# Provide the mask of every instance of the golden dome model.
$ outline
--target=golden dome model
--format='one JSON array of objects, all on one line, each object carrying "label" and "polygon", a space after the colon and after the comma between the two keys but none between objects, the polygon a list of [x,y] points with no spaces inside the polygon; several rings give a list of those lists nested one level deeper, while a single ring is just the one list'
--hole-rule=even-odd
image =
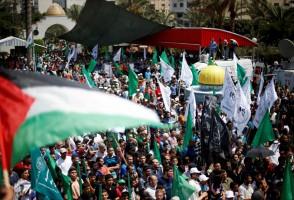
[{"label": "golden dome model", "polygon": [[224,68],[221,67],[216,65],[217,64],[211,64],[201,70],[199,74],[199,83],[203,85],[216,86],[222,86],[224,82],[225,72]]},{"label": "golden dome model", "polygon": [[62,7],[58,4],[56,3],[54,3],[48,7],[46,14],[48,16],[65,16],[65,12]]}]

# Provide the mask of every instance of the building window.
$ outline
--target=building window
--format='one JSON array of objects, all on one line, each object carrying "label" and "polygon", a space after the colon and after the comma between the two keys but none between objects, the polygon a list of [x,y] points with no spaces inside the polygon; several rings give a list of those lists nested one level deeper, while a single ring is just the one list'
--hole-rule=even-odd
[{"label": "building window", "polygon": [[288,7],[289,5],[289,3],[284,3],[284,6]]},{"label": "building window", "polygon": [[179,18],[183,17],[183,13],[177,13],[177,17]]},{"label": "building window", "polygon": [[279,3],[273,3],[275,4],[273,5],[278,7],[279,5]]},{"label": "building window", "polygon": [[180,3],[180,7],[183,7],[185,5],[182,3]]},{"label": "building window", "polygon": [[177,7],[177,3],[174,3],[173,6],[175,9]]},{"label": "building window", "polygon": [[161,4],[162,7],[165,7],[165,4]]}]

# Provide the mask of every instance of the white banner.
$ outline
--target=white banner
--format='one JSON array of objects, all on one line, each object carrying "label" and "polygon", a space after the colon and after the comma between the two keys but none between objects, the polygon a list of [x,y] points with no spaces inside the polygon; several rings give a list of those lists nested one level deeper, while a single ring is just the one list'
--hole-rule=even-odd
[{"label": "white banner", "polygon": [[195,95],[192,89],[190,92],[190,93],[187,104],[185,114],[185,119],[187,119],[189,107],[190,107],[191,116],[193,121],[193,125],[195,126],[196,110],[196,102]]},{"label": "white banner", "polygon": [[113,61],[116,62],[120,62],[121,58],[121,47],[117,52],[113,58]]},{"label": "white banner", "polygon": [[247,81],[246,82],[243,86],[242,89],[249,105],[251,104],[251,82],[249,78],[250,77],[247,77]]},{"label": "white banner", "polygon": [[160,59],[160,63],[162,70],[162,75],[164,79],[165,82],[169,82],[171,80],[172,76],[174,73],[174,69],[166,63],[165,62],[161,57]]},{"label": "white banner", "polygon": [[104,68],[104,72],[108,75],[106,76],[112,78],[113,74],[112,67],[113,66],[107,63],[105,63],[103,64]]},{"label": "white banner", "polygon": [[192,83],[193,81],[193,75],[191,70],[187,62],[185,57],[186,53],[184,52],[183,54],[182,65],[180,77],[180,80],[183,80],[185,83],[188,88]]},{"label": "white banner", "polygon": [[256,111],[255,117],[253,121],[253,124],[258,128],[260,123],[264,116],[267,110],[269,110],[277,99],[278,99],[277,92],[276,94],[274,83],[274,79],[272,79],[270,83],[267,86],[265,90],[260,99],[259,105]]},{"label": "white banner", "polygon": [[221,110],[226,113],[228,118],[231,120],[232,120],[235,112],[236,104],[236,89],[234,84],[229,74],[228,69],[226,69],[225,76],[224,84],[223,89],[223,98],[221,102]]},{"label": "white banner", "polygon": [[240,85],[240,83],[237,84],[236,93],[236,107],[234,115],[234,124],[237,129],[238,135],[240,135],[250,119],[251,115],[250,105],[248,102]]},{"label": "white banner", "polygon": [[158,82],[160,89],[164,104],[165,108],[166,111],[170,112],[171,103],[170,99],[171,91],[169,87],[168,86],[164,86],[158,79]]},{"label": "white banner", "polygon": [[260,97],[264,84],[264,82],[263,71],[260,76],[259,90],[258,93],[257,101],[257,105],[259,105],[260,101]]}]

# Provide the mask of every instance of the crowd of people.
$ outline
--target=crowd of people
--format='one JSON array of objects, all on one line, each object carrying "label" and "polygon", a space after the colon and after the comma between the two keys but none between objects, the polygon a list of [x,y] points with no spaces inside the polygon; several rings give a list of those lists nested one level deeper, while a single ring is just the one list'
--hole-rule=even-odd
[{"label": "crowd of people", "polygon": [[[145,60],[140,54],[133,62],[138,78],[138,87],[137,92],[130,100],[148,107],[156,111],[162,122],[174,125],[169,129],[159,129],[143,126],[132,129],[116,128],[107,132],[93,133],[85,133],[85,137],[73,137],[41,149],[47,164],[53,160],[56,165],[54,170],[58,175],[54,180],[64,199],[96,199],[111,200],[132,199],[159,200],[180,199],[172,192],[173,176],[173,167],[176,165],[180,172],[184,174],[188,183],[195,188],[195,192],[190,196],[190,200],[210,199],[243,200],[280,199],[283,176],[286,160],[293,155],[293,128],[294,118],[293,114],[294,98],[294,93],[286,87],[276,84],[276,90],[279,98],[275,103],[270,112],[271,120],[275,135],[275,140],[266,143],[265,147],[271,149],[276,154],[268,157],[247,157],[247,153],[251,148],[251,141],[257,129],[251,124],[257,107],[256,103],[258,87],[253,90],[251,107],[252,117],[241,135],[237,133],[231,121],[226,119],[225,115],[221,112],[221,117],[225,120],[231,139],[229,144],[231,148],[230,156],[223,159],[215,159],[208,163],[202,154],[201,137],[201,120],[204,106],[202,102],[197,102],[196,126],[193,130],[193,137],[186,149],[182,148],[185,129],[185,117],[186,101],[184,84],[178,81],[179,75],[179,62],[175,65],[176,72],[168,84],[171,90],[171,112],[166,112],[157,79],[160,69],[159,65],[151,62],[152,55],[148,55]],[[58,76],[85,84],[85,79],[81,71],[82,65],[86,66],[90,61],[91,57],[90,53],[84,50],[78,53],[76,60],[70,62],[69,67],[65,68],[67,60],[64,49],[64,42],[54,44],[52,48],[37,58],[36,71],[52,76]],[[128,89],[127,63],[131,62],[130,51],[121,61],[118,69],[111,60],[100,57],[92,76],[96,86],[99,90],[125,98],[129,98]],[[10,183],[14,189],[14,198],[23,200],[40,198],[39,194],[31,189],[30,177],[31,163],[30,155],[28,156],[10,170]],[[27,64],[25,58],[9,58],[1,62],[1,66],[17,70],[32,70]],[[68,190],[62,180],[62,175],[70,178],[70,187]],[[155,156],[155,145],[159,145],[160,157]],[[112,72],[104,71],[106,65],[112,66]]]}]

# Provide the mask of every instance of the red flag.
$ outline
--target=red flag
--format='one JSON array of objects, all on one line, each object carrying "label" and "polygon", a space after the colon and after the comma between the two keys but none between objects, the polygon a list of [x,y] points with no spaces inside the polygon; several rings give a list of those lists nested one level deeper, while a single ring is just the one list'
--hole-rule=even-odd
[{"label": "red flag", "polygon": [[8,170],[10,167],[13,145],[14,137],[18,129],[24,120],[28,111],[32,104],[34,100],[33,98],[23,93],[21,89],[11,82],[4,78],[0,77],[0,103],[1,101],[0,108],[0,140],[1,140],[0,144],[0,148],[2,155],[2,164],[3,170]]}]

